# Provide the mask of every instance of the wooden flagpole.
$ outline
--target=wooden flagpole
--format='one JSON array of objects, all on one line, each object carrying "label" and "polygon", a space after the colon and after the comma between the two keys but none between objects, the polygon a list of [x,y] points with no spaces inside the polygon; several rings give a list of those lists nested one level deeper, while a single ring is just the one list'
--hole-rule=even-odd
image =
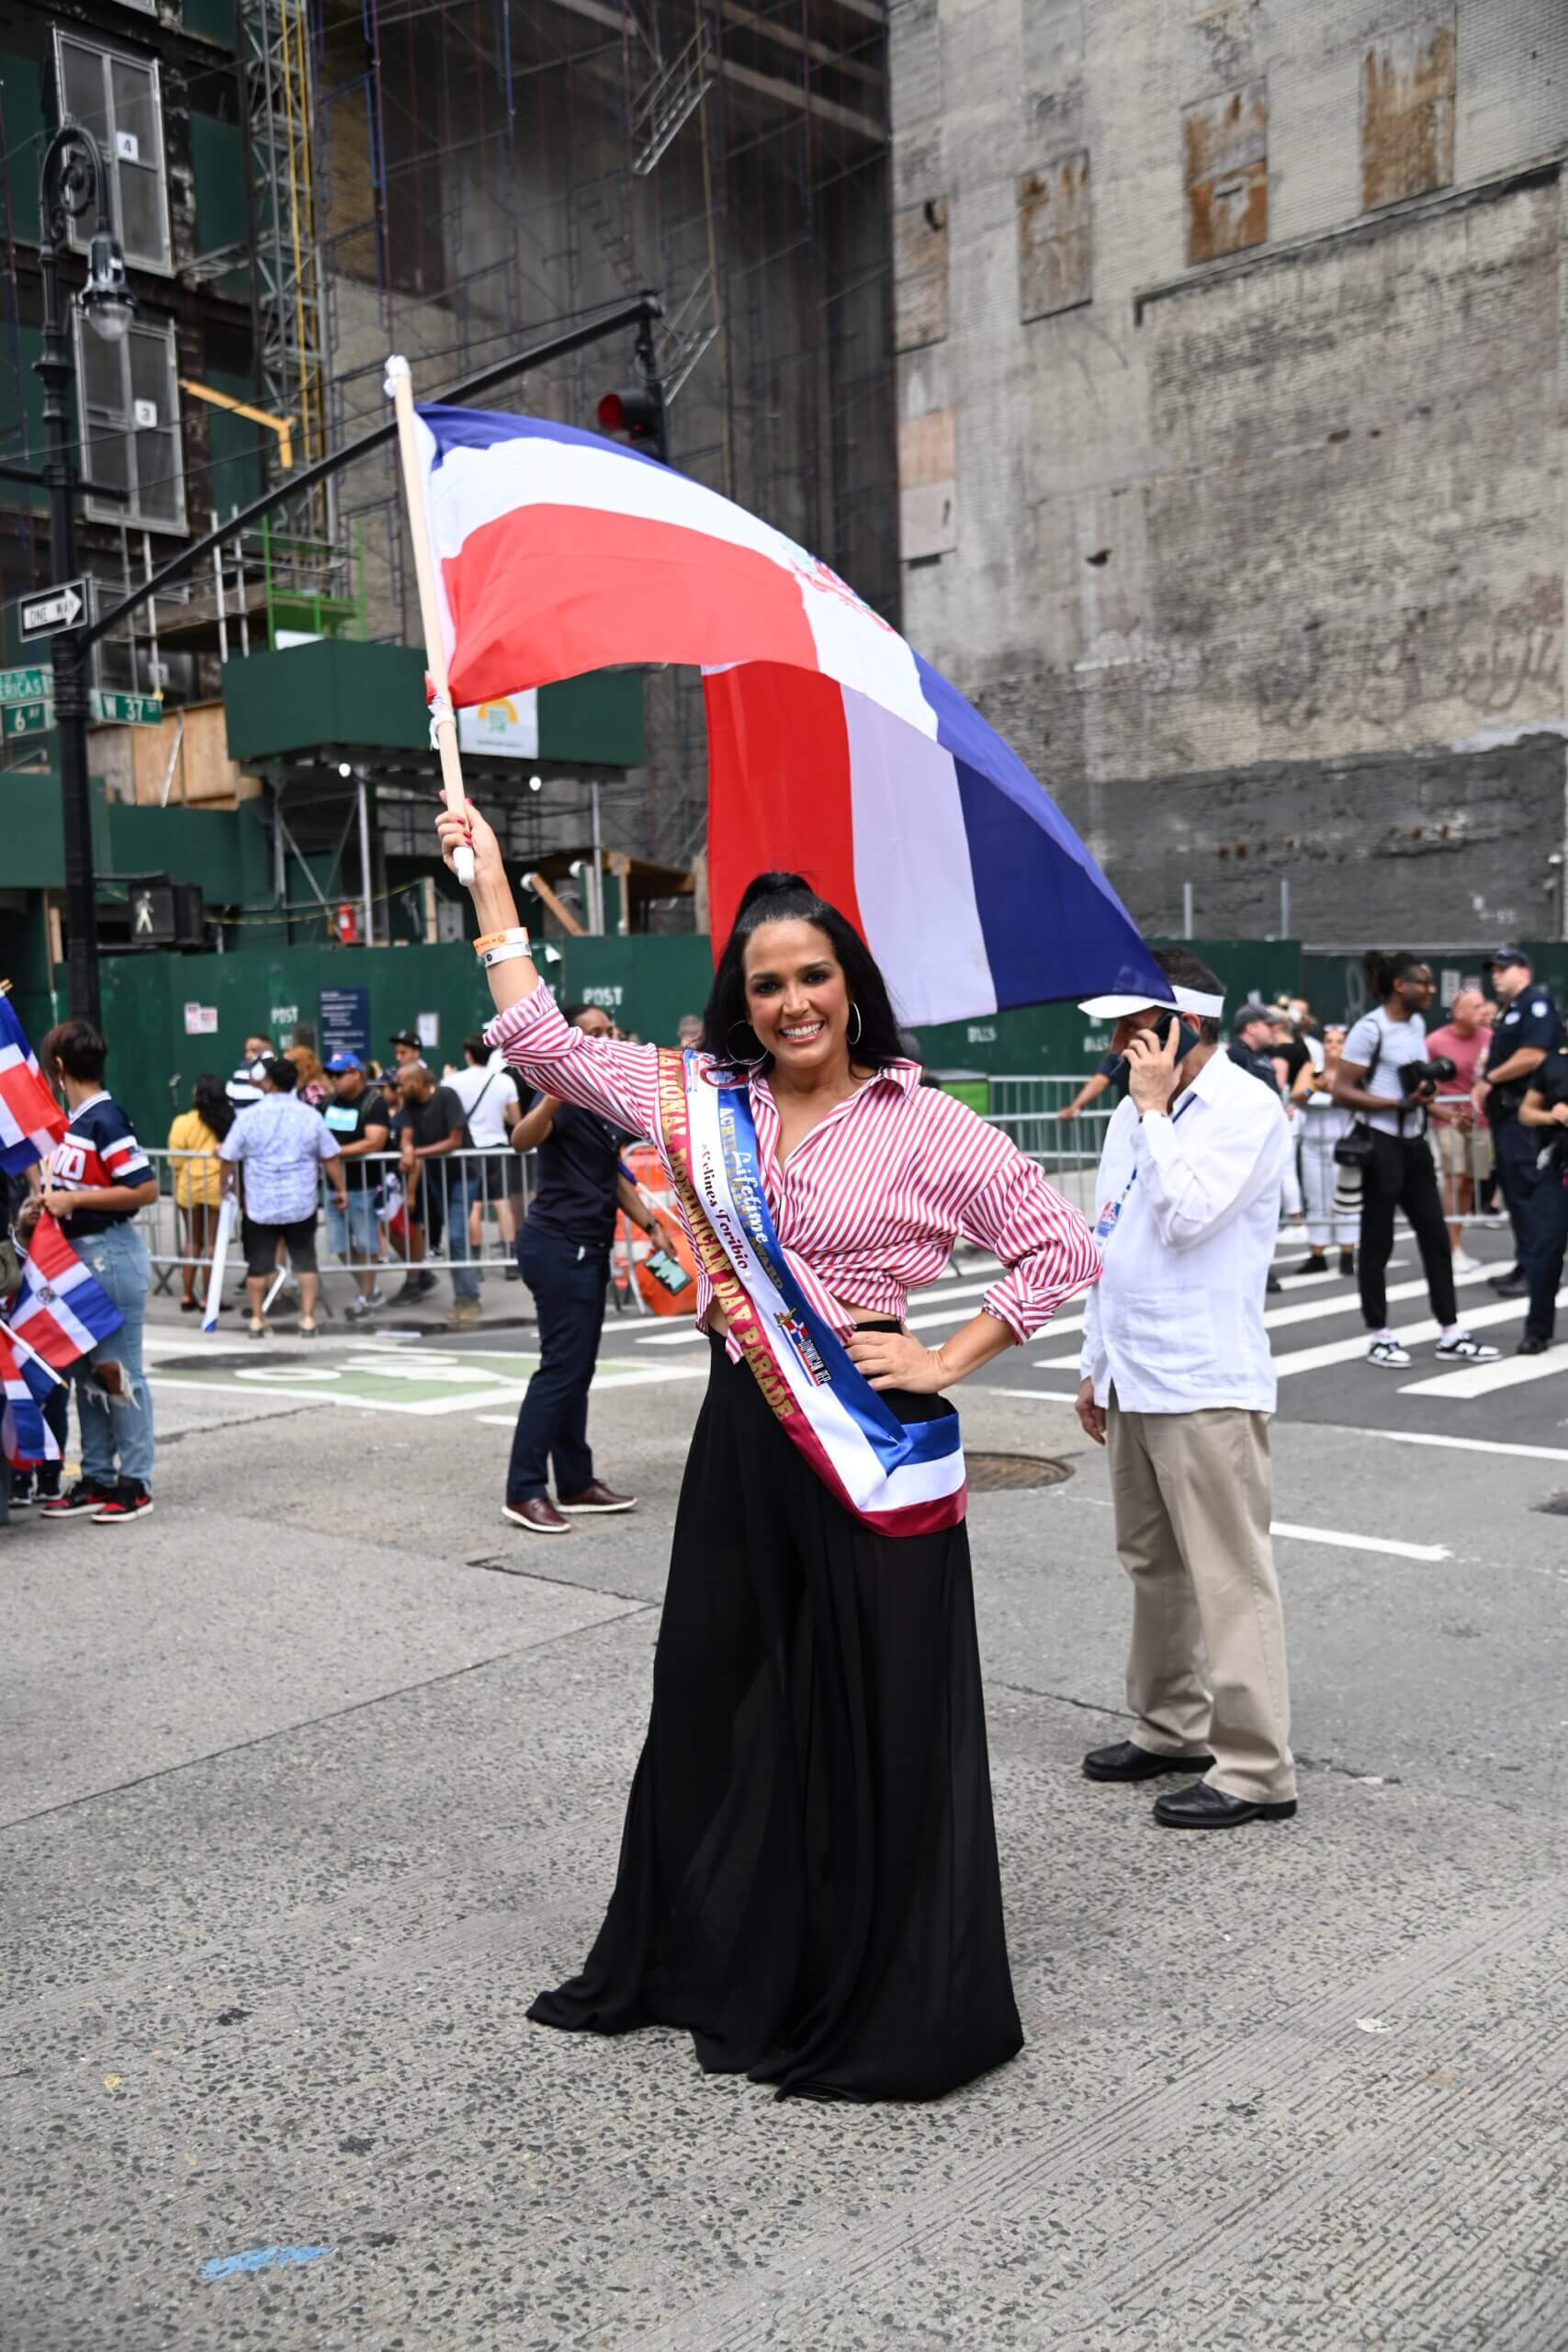
[{"label": "wooden flagpole", "polygon": [[[387,385],[393,398],[427,663],[434,690],[431,715],[433,736],[440,759],[444,792],[449,812],[461,817],[466,798],[459,755],[456,716],[449,696],[446,660],[425,510],[423,471],[417,441],[411,372],[406,358],[393,354],[387,361]],[[455,870],[460,885],[471,890],[476,876],[473,852],[460,845],[455,853]]]}]

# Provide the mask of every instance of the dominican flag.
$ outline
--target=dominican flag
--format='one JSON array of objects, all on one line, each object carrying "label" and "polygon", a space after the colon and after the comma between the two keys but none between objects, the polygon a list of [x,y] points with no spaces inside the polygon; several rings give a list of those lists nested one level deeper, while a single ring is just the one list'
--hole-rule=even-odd
[{"label": "dominican flag", "polygon": [[40,1076],[39,1065],[8,998],[0,995],[0,1171],[17,1175],[49,1155],[65,1131],[66,1119]]},{"label": "dominican flag", "polygon": [[10,1313],[9,1324],[46,1363],[62,1372],[122,1325],[124,1317],[105,1289],[78,1257],[51,1214],[42,1213],[28,1240],[23,1266],[23,1285]]},{"label": "dominican flag", "polygon": [[639,452],[547,420],[433,404],[416,413],[453,704],[463,707],[612,664],[685,662],[704,669],[709,734],[710,885],[715,940],[723,940],[743,887],[761,869],[797,869],[860,926],[908,1021],[963,1019],[1021,1004],[1106,992],[1162,991],[1166,986],[1125,908],[1042,785],[974,707],[832,571],[771,526]]},{"label": "dominican flag", "polygon": [[41,1411],[41,1400],[54,1385],[47,1372],[12,1345],[4,1323],[0,1321],[0,1380],[4,1388],[4,1407],[0,1425],[0,1447],[8,1464],[17,1468],[61,1460],[61,1449]]}]

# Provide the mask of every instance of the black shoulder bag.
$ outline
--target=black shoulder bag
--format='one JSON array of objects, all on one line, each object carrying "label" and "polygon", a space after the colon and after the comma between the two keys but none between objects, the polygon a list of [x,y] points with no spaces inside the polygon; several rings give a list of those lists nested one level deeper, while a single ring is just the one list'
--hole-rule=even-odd
[{"label": "black shoulder bag", "polygon": [[[1333,1159],[1339,1166],[1363,1172],[1371,1167],[1375,1158],[1374,1135],[1365,1117],[1360,1115],[1333,1147]],[[1383,1035],[1380,1021],[1376,1032],[1377,1040],[1372,1060],[1364,1073],[1364,1084],[1369,1085],[1381,1057]]]}]

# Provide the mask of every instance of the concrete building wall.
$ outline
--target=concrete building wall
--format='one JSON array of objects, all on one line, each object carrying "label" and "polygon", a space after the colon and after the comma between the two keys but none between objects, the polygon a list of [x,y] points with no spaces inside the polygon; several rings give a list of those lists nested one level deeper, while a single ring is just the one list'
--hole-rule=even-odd
[{"label": "concrete building wall", "polygon": [[1564,441],[1568,398],[1568,9],[1551,0],[913,0],[891,13],[904,621],[1050,784],[1150,931],[1177,929],[1189,881],[1201,931],[1278,929],[1280,876],[1290,878],[1294,929],[1316,936],[1559,932],[1564,821]]}]

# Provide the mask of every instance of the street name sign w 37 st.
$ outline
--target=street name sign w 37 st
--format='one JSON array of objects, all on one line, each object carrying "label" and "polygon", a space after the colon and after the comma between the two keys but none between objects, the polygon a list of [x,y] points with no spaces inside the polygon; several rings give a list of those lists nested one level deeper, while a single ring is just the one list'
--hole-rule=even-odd
[{"label": "street name sign w 37 st", "polygon": [[87,610],[87,591],[85,577],[57,584],[39,594],[18,599],[19,636],[24,643],[52,635],[73,626]]}]

